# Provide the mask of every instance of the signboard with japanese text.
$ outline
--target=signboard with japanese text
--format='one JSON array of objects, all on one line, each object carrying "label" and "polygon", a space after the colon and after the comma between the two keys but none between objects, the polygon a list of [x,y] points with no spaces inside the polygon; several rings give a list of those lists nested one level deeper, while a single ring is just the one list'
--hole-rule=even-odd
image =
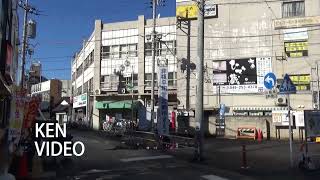
[{"label": "signboard with japanese text", "polygon": [[73,98],[73,108],[77,108],[86,106],[87,104],[87,93],[80,95]]},{"label": "signboard with japanese text", "polygon": [[310,90],[310,86],[311,78],[310,74],[298,74],[294,75],[289,75],[290,78],[295,86],[296,86],[298,92],[299,91],[306,91]]},{"label": "signboard with japanese text", "polygon": [[[289,122],[288,111],[284,110],[280,110],[276,111],[272,111],[272,121],[275,126],[289,126]],[[293,126],[293,118],[291,118],[291,122]],[[291,115],[292,117],[292,112]]]},{"label": "signboard with japanese text", "polygon": [[293,42],[285,42],[284,45],[285,49],[285,52],[287,56],[292,58],[308,56],[308,42],[306,41],[297,41]]},{"label": "signboard with japanese text", "polygon": [[274,25],[274,29],[283,29],[294,28],[305,27],[309,27],[316,26],[320,24],[320,16],[310,16],[308,17],[303,17],[291,18],[287,18],[277,19],[273,21]]},{"label": "signboard with japanese text", "polygon": [[158,73],[158,83],[159,81],[158,90],[158,109],[157,113],[158,117],[157,123],[157,127],[159,135],[168,135],[169,133],[169,128],[170,122],[169,124],[168,109],[168,67],[166,66],[159,66]]},{"label": "signboard with japanese text", "polygon": [[[176,8],[176,17],[190,19],[196,19],[198,15],[198,9],[199,9],[197,5],[195,4],[191,4],[193,5],[178,5]],[[218,5],[214,4],[207,4],[205,7],[205,13],[204,17],[207,18],[217,18],[218,16]]]},{"label": "signboard with japanese text", "polygon": [[264,86],[264,79],[265,75],[272,71],[271,61],[271,57],[263,57],[259,58],[251,57],[253,58],[234,59],[222,61],[213,61],[213,92],[217,94],[220,89],[220,93],[256,93],[263,92],[267,89]]}]

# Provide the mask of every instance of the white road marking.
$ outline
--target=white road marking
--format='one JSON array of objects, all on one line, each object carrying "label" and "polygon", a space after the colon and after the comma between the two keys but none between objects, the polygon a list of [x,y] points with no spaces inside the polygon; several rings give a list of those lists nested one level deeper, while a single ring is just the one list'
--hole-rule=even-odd
[{"label": "white road marking", "polygon": [[105,170],[94,169],[90,170],[87,171],[81,173],[83,174],[89,174],[102,173],[110,172],[112,170]]},{"label": "white road marking", "polygon": [[160,155],[158,156],[150,156],[140,157],[128,158],[124,159],[120,159],[120,161],[125,162],[140,161],[149,160],[160,159],[164,159],[173,158],[173,156],[167,155]]},{"label": "white road marking", "polygon": [[201,177],[208,180],[228,180],[228,179],[213,175],[205,175]]}]

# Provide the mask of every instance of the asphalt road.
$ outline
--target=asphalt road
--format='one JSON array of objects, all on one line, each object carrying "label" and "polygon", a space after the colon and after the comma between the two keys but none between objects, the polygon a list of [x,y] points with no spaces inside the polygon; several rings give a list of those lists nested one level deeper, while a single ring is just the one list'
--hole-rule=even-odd
[{"label": "asphalt road", "polygon": [[[282,141],[265,142],[261,143],[251,142],[246,142],[248,151],[247,153],[249,169],[241,169],[241,145],[244,143],[235,140],[215,139],[206,140],[205,151],[206,158],[204,162],[198,163],[190,162],[192,155],[192,150],[185,148],[179,148],[173,151],[163,152],[156,150],[136,149],[118,148],[123,146],[120,139],[108,138],[98,133],[87,131],[75,131],[70,131],[74,137],[74,141],[80,141],[84,143],[86,148],[85,154],[81,157],[73,157],[71,161],[60,163],[60,167],[56,168],[57,176],[51,179],[77,179],[81,180],[92,179],[100,180],[107,179],[151,179],[155,180],[178,179],[190,180],[201,179],[215,180],[252,179],[270,179],[274,180],[297,179],[320,179],[320,171],[305,173],[296,168],[290,169],[289,167],[288,144]],[[299,159],[298,153],[300,144],[294,144],[295,162]],[[320,145],[316,145],[315,148],[310,148],[314,153],[319,152]]]},{"label": "asphalt road", "polygon": [[85,131],[70,131],[74,137],[73,141],[80,141],[84,143],[86,148],[85,153],[82,157],[73,157],[72,160],[65,163],[61,163],[59,168],[57,170],[57,176],[51,179],[73,179],[84,180],[125,179],[145,179],[162,180],[179,179],[189,180],[203,179],[214,180],[251,179],[239,174],[216,169],[207,167],[199,164],[195,164],[185,160],[181,160],[172,155],[156,150],[119,148],[122,142],[117,139],[110,139],[100,136],[93,132]]}]

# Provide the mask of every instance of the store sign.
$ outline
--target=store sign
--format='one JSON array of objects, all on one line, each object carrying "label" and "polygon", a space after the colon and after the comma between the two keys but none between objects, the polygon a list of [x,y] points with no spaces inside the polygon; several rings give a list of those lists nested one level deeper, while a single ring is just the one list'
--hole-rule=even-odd
[{"label": "store sign", "polygon": [[305,91],[310,90],[310,88],[311,76],[308,74],[299,74],[297,75],[289,75],[289,76],[293,83],[296,87],[298,91]]},{"label": "store sign", "polygon": [[304,112],[302,111],[293,111],[293,115],[295,118],[295,126],[298,127],[304,127]]},{"label": "store sign", "polygon": [[[277,126],[289,126],[289,122],[288,111],[284,111],[280,110],[278,111],[272,111],[272,120],[274,125]],[[291,118],[291,123],[293,126],[293,118]],[[291,115],[292,117],[292,112]]]},{"label": "store sign", "polygon": [[320,135],[320,111],[312,110],[305,110],[304,113],[305,126],[307,135],[307,137],[319,137]]},{"label": "store sign", "polygon": [[221,61],[213,61],[213,93],[256,93],[265,91],[266,89],[264,85],[264,79],[265,75],[272,71],[271,61],[271,57],[260,58],[253,57],[251,58],[236,59]]},{"label": "store sign", "polygon": [[157,125],[158,129],[158,133],[161,135],[168,135],[169,133],[169,126],[168,107],[168,67],[166,66],[159,66],[158,73],[159,71],[158,80],[159,84],[158,91],[158,112],[157,110],[158,118]]},{"label": "store sign", "polygon": [[304,27],[308,27],[320,25],[320,16],[313,16],[311,17],[304,17],[294,18],[278,19],[274,20],[274,28],[277,29],[286,29],[291,28]]},{"label": "store sign", "polygon": [[87,104],[87,93],[80,95],[73,98],[73,108],[77,108],[86,106]]},{"label": "store sign", "polygon": [[308,56],[308,42],[306,41],[299,41],[295,42],[286,42],[284,43],[285,49],[285,53],[286,53],[288,57],[292,57],[292,58]]},{"label": "store sign", "polygon": [[[177,6],[176,11],[176,17],[190,19],[196,19],[198,16],[198,9],[199,9],[197,5],[195,4],[193,5],[183,5]],[[204,17],[207,18],[217,18],[218,16],[218,5],[214,4],[207,4],[205,7],[205,13]]]}]

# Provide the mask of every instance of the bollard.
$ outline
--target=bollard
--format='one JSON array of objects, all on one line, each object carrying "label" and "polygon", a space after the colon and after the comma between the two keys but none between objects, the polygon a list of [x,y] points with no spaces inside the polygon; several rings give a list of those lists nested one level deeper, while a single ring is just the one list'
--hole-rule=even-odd
[{"label": "bollard", "polygon": [[242,167],[240,168],[244,169],[248,169],[249,167],[247,165],[246,150],[246,145],[242,145]]}]

